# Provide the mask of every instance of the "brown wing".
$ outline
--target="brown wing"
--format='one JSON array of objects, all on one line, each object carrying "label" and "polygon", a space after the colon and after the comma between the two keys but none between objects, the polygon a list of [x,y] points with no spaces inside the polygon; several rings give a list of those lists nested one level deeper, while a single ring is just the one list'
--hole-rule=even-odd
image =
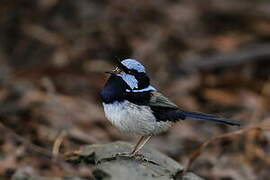
[{"label": "brown wing", "polygon": [[178,109],[178,106],[172,102],[167,98],[165,97],[160,93],[156,91],[152,91],[154,92],[151,92],[151,97],[149,102],[149,106],[163,107],[167,108]]},{"label": "brown wing", "polygon": [[179,110],[177,105],[172,102],[167,98],[162,95],[162,94],[155,91],[153,92],[151,92],[151,96],[150,100],[149,105],[150,106],[154,116],[156,117],[157,121],[173,121],[173,122],[177,121],[181,119],[185,119],[185,116]]}]

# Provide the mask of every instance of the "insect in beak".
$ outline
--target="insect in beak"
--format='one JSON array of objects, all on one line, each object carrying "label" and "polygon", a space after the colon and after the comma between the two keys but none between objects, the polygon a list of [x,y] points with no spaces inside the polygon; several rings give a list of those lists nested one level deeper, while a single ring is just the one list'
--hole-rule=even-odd
[{"label": "insect in beak", "polygon": [[120,70],[117,66],[114,70],[105,72],[105,73],[110,74],[118,74],[122,72],[121,69]]}]

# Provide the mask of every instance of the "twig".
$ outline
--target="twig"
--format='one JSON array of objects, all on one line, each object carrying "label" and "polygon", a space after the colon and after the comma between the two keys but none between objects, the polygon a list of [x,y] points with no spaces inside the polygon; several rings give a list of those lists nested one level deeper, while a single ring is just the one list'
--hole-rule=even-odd
[{"label": "twig", "polygon": [[224,134],[221,135],[210,139],[205,142],[200,146],[198,150],[193,153],[192,154],[188,161],[187,165],[183,172],[184,175],[190,168],[192,164],[203,152],[206,147],[210,144],[218,140],[224,139],[226,138],[230,138],[237,135],[240,135],[247,132],[255,130],[256,131],[270,131],[270,127],[262,126],[254,126],[250,127],[236,131]]},{"label": "twig", "polygon": [[64,139],[67,135],[67,132],[64,130],[63,130],[56,139],[53,145],[52,153],[54,157],[58,157],[59,155],[61,145]]}]

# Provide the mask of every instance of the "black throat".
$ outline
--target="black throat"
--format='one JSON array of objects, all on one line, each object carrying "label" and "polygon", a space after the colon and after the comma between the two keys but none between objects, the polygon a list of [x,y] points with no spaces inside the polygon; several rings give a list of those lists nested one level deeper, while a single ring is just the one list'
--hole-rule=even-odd
[{"label": "black throat", "polygon": [[101,91],[100,96],[101,94],[101,98],[104,103],[112,103],[116,101],[124,101],[124,99],[123,95],[125,91],[129,86],[122,80],[122,78],[114,74],[112,74]]},{"label": "black throat", "polygon": [[[115,102],[121,102],[127,100],[133,103],[141,105],[146,104],[149,102],[151,96],[150,91],[138,92],[127,92],[127,90],[131,90],[131,89],[127,83],[121,77],[114,74],[112,74],[101,91],[100,95],[103,102],[107,104]],[[138,90],[146,88],[150,85],[150,81],[147,75],[145,73],[143,74],[138,74],[134,77],[137,79],[138,83]]]}]

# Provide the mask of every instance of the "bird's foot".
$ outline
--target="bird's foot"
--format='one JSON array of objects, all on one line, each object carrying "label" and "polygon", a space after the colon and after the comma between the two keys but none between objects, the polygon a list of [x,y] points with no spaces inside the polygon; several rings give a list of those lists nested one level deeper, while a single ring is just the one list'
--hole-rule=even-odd
[{"label": "bird's foot", "polygon": [[122,152],[121,153],[117,153],[116,152],[115,157],[130,157],[130,153],[126,152]]},{"label": "bird's foot", "polygon": [[114,156],[118,157],[122,157],[137,158],[142,158],[143,160],[144,156],[141,154],[136,153],[136,154],[128,152],[120,152],[122,153],[118,153]]},{"label": "bird's foot", "polygon": [[136,154],[128,152],[120,152],[122,153],[118,153],[114,156],[116,157],[120,157],[133,158],[137,160],[142,161],[147,163],[156,164],[154,165],[159,165],[158,163],[154,162],[154,161],[147,158],[142,154],[140,154],[136,153]]}]

